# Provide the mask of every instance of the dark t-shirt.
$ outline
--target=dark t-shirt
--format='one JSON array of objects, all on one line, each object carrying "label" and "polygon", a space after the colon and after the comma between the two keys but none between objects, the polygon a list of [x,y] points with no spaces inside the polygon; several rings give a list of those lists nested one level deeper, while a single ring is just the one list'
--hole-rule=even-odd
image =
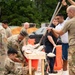
[{"label": "dark t-shirt", "polygon": [[[51,36],[56,44],[57,40],[58,39],[54,36],[52,32],[49,33],[47,32],[45,40],[45,46],[46,46],[45,50],[47,53],[52,51],[53,48],[53,44],[48,40],[47,36]],[[55,28],[55,26],[53,24],[49,27],[51,27]]]}]

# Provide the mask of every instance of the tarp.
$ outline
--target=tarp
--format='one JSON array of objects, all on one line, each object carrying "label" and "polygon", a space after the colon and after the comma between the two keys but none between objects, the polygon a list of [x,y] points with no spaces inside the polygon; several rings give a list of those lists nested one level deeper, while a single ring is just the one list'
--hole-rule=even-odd
[{"label": "tarp", "polygon": [[[11,30],[11,31],[13,35],[18,34],[19,34],[22,28],[23,27],[17,27]],[[36,31],[38,28],[34,27],[29,28],[27,30],[28,34],[29,34]]]}]

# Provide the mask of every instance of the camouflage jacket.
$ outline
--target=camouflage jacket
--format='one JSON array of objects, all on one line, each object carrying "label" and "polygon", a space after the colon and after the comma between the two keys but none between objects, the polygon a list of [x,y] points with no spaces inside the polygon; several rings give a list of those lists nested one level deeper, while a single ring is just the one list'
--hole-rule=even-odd
[{"label": "camouflage jacket", "polygon": [[1,25],[0,27],[0,55],[4,55],[6,53],[7,49],[7,39],[5,30]]},{"label": "camouflage jacket", "polygon": [[5,29],[7,38],[11,36],[12,34],[11,29],[8,27]]},{"label": "camouflage jacket", "polygon": [[29,71],[28,66],[24,67],[23,67],[21,63],[17,63],[13,61],[8,57],[7,57],[5,61],[4,68],[5,66],[4,75],[27,75],[28,73],[28,69]]},{"label": "camouflage jacket", "polygon": [[[28,35],[23,39],[25,40],[23,40],[25,45],[29,44],[28,43],[28,39],[29,39]],[[22,31],[24,31],[28,34],[27,30],[23,27],[21,30]]]},{"label": "camouflage jacket", "polygon": [[7,47],[10,48],[8,47],[13,48],[18,51],[18,56],[21,61],[23,58],[22,54],[21,53],[20,49],[22,49],[23,43],[23,41],[19,43],[18,40],[18,35],[12,35],[12,36],[8,38],[8,43]]},{"label": "camouflage jacket", "polygon": [[18,72],[18,70],[16,70],[15,62],[13,61],[8,57],[7,57],[5,61],[4,67],[5,71],[4,69],[4,75],[19,75]]}]

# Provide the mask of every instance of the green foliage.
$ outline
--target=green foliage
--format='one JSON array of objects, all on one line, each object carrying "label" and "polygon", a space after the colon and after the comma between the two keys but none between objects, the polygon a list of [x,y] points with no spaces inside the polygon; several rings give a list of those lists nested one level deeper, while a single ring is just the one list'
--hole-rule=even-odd
[{"label": "green foliage", "polygon": [[[58,0],[31,0],[33,1],[29,0],[2,0],[0,1],[1,13],[1,21],[7,19],[9,21],[9,25],[21,25],[21,23],[28,22],[33,22],[38,24],[38,28],[40,25],[40,23],[45,22],[49,22],[52,16],[58,2]],[[65,13],[64,10],[63,13]]]}]

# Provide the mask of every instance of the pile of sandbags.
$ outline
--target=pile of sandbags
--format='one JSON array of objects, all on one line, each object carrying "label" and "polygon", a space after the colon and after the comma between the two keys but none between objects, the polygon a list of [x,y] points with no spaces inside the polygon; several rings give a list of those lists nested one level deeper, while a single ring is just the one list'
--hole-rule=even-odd
[{"label": "pile of sandbags", "polygon": [[36,54],[39,52],[42,52],[43,48],[44,50],[44,45],[39,46],[41,45],[39,44],[37,44],[33,45],[29,44],[27,45],[22,47],[22,51],[24,51],[26,53],[30,54],[35,53],[33,54],[37,53]]}]

